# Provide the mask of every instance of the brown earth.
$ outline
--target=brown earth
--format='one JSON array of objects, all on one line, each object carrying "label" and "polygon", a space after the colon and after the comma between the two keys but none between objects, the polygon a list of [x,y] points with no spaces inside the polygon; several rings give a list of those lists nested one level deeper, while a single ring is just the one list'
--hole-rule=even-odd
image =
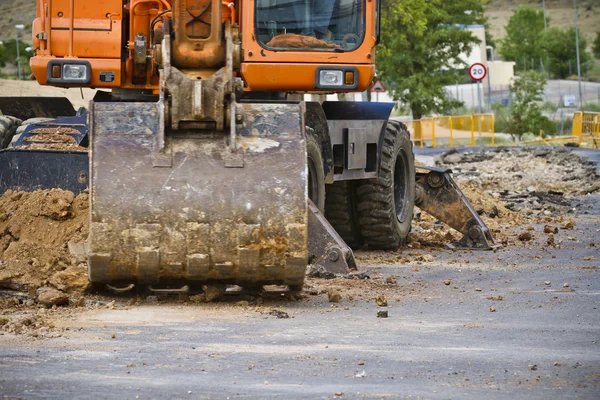
[{"label": "brown earth", "polygon": [[88,205],[88,194],[83,194],[76,197],[72,193],[56,189],[47,191],[38,191],[30,193],[7,191],[0,199],[0,285],[15,290],[30,293],[43,286],[51,286],[67,292],[79,293],[87,289],[86,267],[69,254],[68,242],[82,242],[86,240],[88,233],[89,210]]}]

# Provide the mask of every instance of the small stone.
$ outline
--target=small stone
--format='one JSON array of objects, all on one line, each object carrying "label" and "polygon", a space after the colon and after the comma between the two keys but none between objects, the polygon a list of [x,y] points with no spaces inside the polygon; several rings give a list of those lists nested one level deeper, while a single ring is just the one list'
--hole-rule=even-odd
[{"label": "small stone", "polygon": [[344,396],[344,392],[336,392],[333,394],[337,397],[341,397]]},{"label": "small stone", "polygon": [[328,289],[327,293],[329,302],[335,303],[339,302],[342,298],[341,293],[336,289]]},{"label": "small stone", "polygon": [[483,290],[480,288],[475,288],[476,293],[477,292],[481,292]]},{"label": "small stone", "polygon": [[530,366],[530,368],[532,371],[536,371],[537,370],[537,366],[538,365],[534,364]]},{"label": "small stone", "polygon": [[447,286],[448,286],[453,282],[450,280],[444,280],[443,283]]},{"label": "small stone", "polygon": [[151,295],[147,297],[146,300],[147,303],[157,303],[158,301],[158,297],[154,295]]},{"label": "small stone", "polygon": [[565,283],[564,282],[563,287],[568,288],[569,287],[569,283]]},{"label": "small stone", "polygon": [[551,281],[545,281],[544,284],[548,286],[551,285]]},{"label": "small stone", "polygon": [[361,361],[358,361],[357,365],[361,365],[361,366],[365,364],[364,361],[360,360]]},{"label": "small stone", "polygon": [[533,235],[528,231],[527,232],[523,232],[518,235],[518,240],[523,241],[530,241],[533,239]]},{"label": "small stone", "polygon": [[553,365],[556,366],[561,366],[561,363],[559,362],[554,362]]},{"label": "small stone", "polygon": [[495,307],[491,306],[490,308],[490,312],[495,312],[496,311]]},{"label": "small stone", "polygon": [[393,285],[397,284],[397,282],[392,276],[388,276],[386,279],[386,284]]},{"label": "small stone", "polygon": [[575,224],[575,221],[572,219],[571,219],[560,225],[561,229],[569,230],[574,228]]},{"label": "small stone", "polygon": [[388,303],[386,297],[383,295],[378,295],[376,298],[376,304],[381,307],[384,307],[388,305]]},{"label": "small stone", "polygon": [[554,234],[550,233],[548,237],[546,242],[548,246],[555,246],[555,239]]},{"label": "small stone", "polygon": [[116,334],[113,333],[111,336],[112,339],[115,339],[116,338]]},{"label": "small stone", "polygon": [[387,310],[383,311],[381,310],[377,312],[377,318],[388,318],[388,312]]},{"label": "small stone", "polygon": [[43,305],[49,308],[55,306],[61,306],[69,304],[69,297],[64,293],[58,290],[50,288],[41,288],[45,290],[38,290],[38,302]]},{"label": "small stone", "polygon": [[558,227],[551,225],[545,225],[544,228],[544,233],[551,234],[557,234],[559,230]]},{"label": "small stone", "polygon": [[239,306],[243,307],[247,307],[249,306],[249,302],[244,300],[242,301],[238,301],[236,304]]}]

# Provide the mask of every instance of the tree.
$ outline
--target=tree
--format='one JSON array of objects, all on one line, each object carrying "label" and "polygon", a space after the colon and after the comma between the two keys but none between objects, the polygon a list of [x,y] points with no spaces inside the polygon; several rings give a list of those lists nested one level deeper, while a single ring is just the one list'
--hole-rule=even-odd
[{"label": "tree", "polygon": [[[539,60],[544,59],[544,20],[543,11],[525,6],[516,9],[510,18],[505,28],[506,32],[506,37],[500,41],[499,52],[506,61],[517,61],[526,58],[528,61],[532,59],[539,65]],[[531,69],[531,62],[522,63],[527,67],[524,69]]]},{"label": "tree", "polygon": [[[545,42],[548,59],[548,67],[549,71],[554,78],[563,79],[577,73],[576,38],[575,28],[571,27],[566,29],[550,28],[548,31]],[[591,58],[588,52],[586,51],[587,43],[582,34],[579,38],[579,46],[581,73],[583,74],[589,70],[589,65],[587,62]]]},{"label": "tree", "polygon": [[465,73],[455,67],[466,68],[466,64],[460,59],[460,55],[469,52],[472,45],[478,43],[478,39],[458,24],[467,25],[482,22],[483,10],[481,0],[382,0],[381,23],[381,41],[377,51],[377,62],[378,76],[385,82],[394,99],[410,105],[414,119],[420,119],[424,114],[446,110],[460,105],[458,101],[447,99],[444,86],[456,83]]},{"label": "tree", "polygon": [[535,71],[528,71],[515,80],[511,86],[511,90],[513,94],[513,101],[509,108],[508,128],[509,132],[516,138],[520,139],[525,133],[536,133],[541,129],[547,131],[552,123],[548,118],[542,115],[541,109],[538,103],[543,99],[542,97],[546,80],[543,74],[538,73]]},{"label": "tree", "polygon": [[596,38],[593,43],[593,52],[594,56],[596,59],[600,59],[600,32],[599,30],[596,34]]}]

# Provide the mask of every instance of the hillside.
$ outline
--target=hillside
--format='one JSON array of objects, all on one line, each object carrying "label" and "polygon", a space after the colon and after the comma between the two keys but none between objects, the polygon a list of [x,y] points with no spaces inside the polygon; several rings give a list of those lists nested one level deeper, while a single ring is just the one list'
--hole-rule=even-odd
[{"label": "hillside", "polygon": [[[491,33],[495,40],[505,37],[505,32],[504,27],[512,14],[514,9],[519,7],[523,4],[527,4],[528,6],[541,9],[542,5],[542,0],[488,0],[485,8],[491,27]],[[600,2],[597,0],[578,0],[578,24],[581,32],[590,44],[595,37],[597,31],[600,31]],[[574,22],[573,0],[546,0],[546,10],[552,27],[564,28],[573,26]]]},{"label": "hillside", "polygon": [[[36,0],[0,0],[0,4],[4,6],[3,11],[0,15],[0,41],[15,37],[15,24],[24,24],[26,28],[23,34],[24,40],[31,42],[31,32],[30,25],[35,17],[35,10]],[[487,0],[486,11],[490,21],[493,37],[497,39],[501,38],[505,35],[504,27],[513,10],[524,3],[532,7],[541,8],[541,0]],[[600,2],[596,0],[578,0],[579,23],[582,34],[591,42],[600,28]],[[563,28],[573,25],[573,0],[546,0],[547,12],[551,20],[550,25]]]}]

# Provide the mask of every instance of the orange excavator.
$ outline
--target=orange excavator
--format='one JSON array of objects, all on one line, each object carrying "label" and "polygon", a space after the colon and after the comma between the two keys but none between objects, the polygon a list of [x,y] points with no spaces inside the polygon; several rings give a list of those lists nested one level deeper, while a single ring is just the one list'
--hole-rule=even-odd
[{"label": "orange excavator", "polygon": [[276,284],[301,289],[307,269],[317,274],[345,273],[354,266],[351,247],[393,249],[405,244],[416,204],[464,234],[459,247],[492,248],[494,239],[450,177],[449,171],[433,168],[416,174],[410,137],[404,124],[388,119],[394,104],[338,101],[320,102],[304,101],[300,95],[361,92],[369,89],[375,74],[375,49],[379,35],[379,0],[255,0],[233,1],[197,0],[38,0],[33,30],[34,55],[29,64],[39,84],[71,88],[88,87],[100,89],[87,109],[77,111],[60,99],[17,99],[0,101],[0,110],[21,120],[36,116],[54,118],[27,125],[18,135],[10,134],[11,147],[0,151],[0,191],[57,187],[77,192],[90,189],[91,224],[87,251],[90,281],[121,290],[137,284],[157,290],[212,283],[253,287]]}]

